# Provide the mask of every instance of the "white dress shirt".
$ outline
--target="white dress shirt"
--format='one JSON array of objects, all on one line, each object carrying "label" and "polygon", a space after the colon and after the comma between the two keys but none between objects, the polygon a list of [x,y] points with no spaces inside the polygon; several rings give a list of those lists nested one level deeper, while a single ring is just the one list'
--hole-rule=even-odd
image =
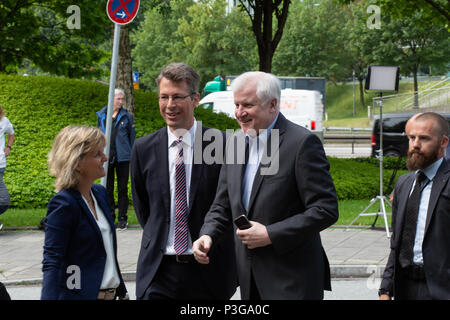
[{"label": "white dress shirt", "polygon": [[[120,283],[120,278],[119,278],[115,260],[113,241],[113,237],[109,222],[107,221],[101,208],[98,204],[95,197],[91,190],[91,196],[94,201],[95,209],[97,214],[98,220],[96,220],[97,223],[102,235],[103,243],[106,253],[106,262],[101,285],[99,289],[108,289],[117,288]],[[92,214],[93,214],[86,199],[83,196],[83,198]]]},{"label": "white dress shirt", "polygon": [[[174,247],[175,223],[176,211],[175,202],[175,183],[176,179],[175,174],[175,161],[178,154],[179,146],[174,143],[181,137],[175,136],[167,126],[168,138],[168,150],[169,172],[170,194],[170,223],[167,244],[165,250],[165,255],[175,255],[176,253]],[[192,127],[182,135],[183,159],[185,164],[186,184],[187,206],[189,207],[190,184],[191,178],[193,158],[193,150],[197,125],[197,122],[194,118],[194,123]],[[188,249],[182,254],[193,254],[192,245],[192,241],[190,233],[188,233]]]},{"label": "white dress shirt", "polygon": [[270,131],[274,126],[278,118],[278,113],[273,122],[269,126],[266,130],[261,131],[259,135],[255,137],[252,137],[246,134],[249,140],[249,155],[248,162],[245,168],[245,171],[242,183],[242,202],[246,211],[248,211],[249,202],[253,185],[254,179],[262,158],[264,147],[267,142],[270,135]]},{"label": "white dress shirt", "polygon": [[[426,222],[428,211],[429,202],[434,178],[441,164],[442,165],[443,157],[435,162],[425,169],[423,171],[426,176],[430,180],[421,193],[419,207],[418,217],[416,230],[415,239],[413,250],[413,263],[419,265],[423,265],[422,244],[423,244],[425,229]],[[414,188],[416,182],[414,182],[411,189],[410,194]]]}]

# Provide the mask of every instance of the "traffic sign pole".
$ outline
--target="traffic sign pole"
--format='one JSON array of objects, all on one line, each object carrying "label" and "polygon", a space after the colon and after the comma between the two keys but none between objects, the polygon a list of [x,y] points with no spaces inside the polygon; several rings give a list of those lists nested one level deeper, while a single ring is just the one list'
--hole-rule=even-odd
[{"label": "traffic sign pole", "polygon": [[108,161],[104,162],[105,176],[101,180],[101,184],[106,188],[107,179],[108,171],[109,158],[110,148],[110,142],[112,127],[112,117],[114,101],[114,96],[117,71],[117,67],[118,55],[120,39],[120,25],[115,22],[114,35],[113,50],[111,67],[110,80],[109,91],[107,112],[106,123],[106,130],[105,134],[107,139],[107,142],[105,148],[105,153],[108,157]]},{"label": "traffic sign pole", "polygon": [[106,7],[106,11],[108,16],[115,26],[114,30],[113,51],[111,65],[110,81],[109,90],[107,111],[106,120],[106,131],[105,133],[107,140],[104,153],[108,156],[108,161],[104,163],[105,175],[101,180],[101,184],[106,188],[108,172],[109,157],[110,149],[112,125],[112,117],[114,102],[117,71],[117,66],[120,37],[120,26],[125,25],[133,21],[136,16],[139,9],[140,0],[129,0],[125,2],[121,0],[108,0]]}]

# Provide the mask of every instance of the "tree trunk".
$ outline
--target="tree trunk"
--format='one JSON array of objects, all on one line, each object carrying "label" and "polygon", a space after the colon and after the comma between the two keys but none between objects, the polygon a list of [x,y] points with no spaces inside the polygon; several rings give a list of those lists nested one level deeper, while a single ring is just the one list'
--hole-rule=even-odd
[{"label": "tree trunk", "polygon": [[360,100],[360,103],[362,107],[365,107],[364,89],[363,82],[364,78],[360,78],[358,79],[359,81]]},{"label": "tree trunk", "polygon": [[[287,19],[290,0],[250,0],[246,1],[240,0],[243,7],[246,11],[252,22],[252,27],[258,47],[259,61],[259,70],[269,73],[271,72],[272,62],[273,56],[282,36],[284,27]],[[273,16],[275,15],[277,24],[275,34],[273,34]]]},{"label": "tree trunk", "polygon": [[134,92],[133,82],[132,75],[132,67],[131,52],[129,34],[129,30],[127,26],[121,26],[120,35],[120,41],[118,57],[117,73],[116,82],[116,88],[121,88],[124,90],[125,94],[124,108],[134,116],[135,115]]}]

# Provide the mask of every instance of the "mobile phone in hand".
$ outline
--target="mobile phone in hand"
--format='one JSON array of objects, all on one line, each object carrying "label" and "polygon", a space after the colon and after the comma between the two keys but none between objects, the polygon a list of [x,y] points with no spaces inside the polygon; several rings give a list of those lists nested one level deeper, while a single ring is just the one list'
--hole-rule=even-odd
[{"label": "mobile phone in hand", "polygon": [[243,230],[251,228],[252,226],[250,222],[246,216],[247,215],[241,215],[234,219],[234,222],[238,229]]}]

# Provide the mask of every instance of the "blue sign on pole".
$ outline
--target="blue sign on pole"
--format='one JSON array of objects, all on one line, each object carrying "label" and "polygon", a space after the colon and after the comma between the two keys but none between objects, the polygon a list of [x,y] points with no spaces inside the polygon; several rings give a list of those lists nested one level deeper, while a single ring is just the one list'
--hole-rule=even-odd
[{"label": "blue sign on pole", "polygon": [[136,72],[131,73],[133,74],[133,82],[139,82],[139,74],[140,73]]}]

